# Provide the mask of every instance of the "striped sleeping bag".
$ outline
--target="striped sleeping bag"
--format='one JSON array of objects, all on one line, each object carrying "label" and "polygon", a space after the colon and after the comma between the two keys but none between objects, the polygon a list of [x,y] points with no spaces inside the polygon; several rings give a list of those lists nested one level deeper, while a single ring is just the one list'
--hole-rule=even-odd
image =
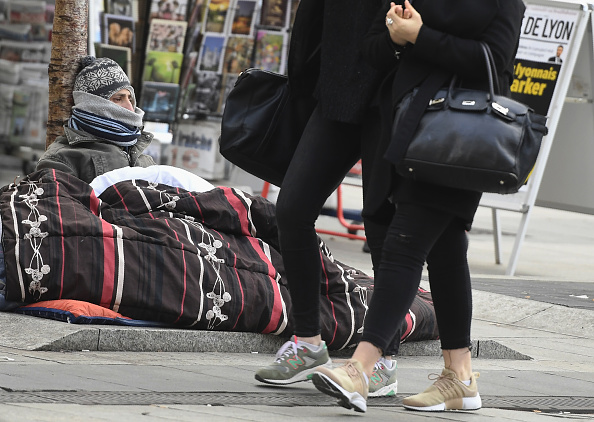
[{"label": "striped sleeping bag", "polygon": [[[60,171],[45,169],[31,174],[17,183],[3,187],[0,196],[0,207],[7,278],[6,300],[29,302],[70,299],[93,303],[134,319],[156,321],[180,328],[268,333],[289,336],[291,332],[290,310],[291,303],[278,244],[274,205],[262,197],[249,195],[240,190],[226,187],[215,188],[204,192],[192,191],[151,180],[133,179],[120,181],[109,186],[97,196],[91,185]],[[322,335],[331,349],[341,349],[356,344],[360,337],[368,302],[373,292],[373,279],[359,271],[335,260],[321,239],[320,253],[324,269],[321,289]],[[403,339],[412,340],[437,338],[434,312],[429,292],[419,292],[403,326]]]}]

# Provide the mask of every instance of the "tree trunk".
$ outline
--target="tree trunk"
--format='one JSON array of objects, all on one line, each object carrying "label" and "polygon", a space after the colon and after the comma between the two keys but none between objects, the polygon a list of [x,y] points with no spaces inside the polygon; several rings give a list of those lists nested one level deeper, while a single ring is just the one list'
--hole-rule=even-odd
[{"label": "tree trunk", "polygon": [[63,126],[71,114],[71,108],[73,104],[72,91],[79,60],[83,56],[87,55],[88,35],[88,0],[55,0],[55,11],[52,34],[52,44],[51,57],[48,70],[49,76],[49,109],[47,127],[46,148],[54,141],[56,137],[63,134]]}]

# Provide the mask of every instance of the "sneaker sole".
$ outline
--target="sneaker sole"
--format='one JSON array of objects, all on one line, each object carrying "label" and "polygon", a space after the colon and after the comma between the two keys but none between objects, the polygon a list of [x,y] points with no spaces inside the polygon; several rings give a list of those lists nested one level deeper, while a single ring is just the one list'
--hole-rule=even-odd
[{"label": "sneaker sole", "polygon": [[312,374],[320,367],[326,367],[331,368],[332,364],[331,358],[323,364],[322,364],[300,372],[291,378],[287,379],[267,379],[263,378],[257,374],[255,375],[255,379],[263,383],[274,385],[287,385],[300,382],[305,382],[311,380]]},{"label": "sneaker sole", "polygon": [[389,385],[381,388],[375,392],[371,392],[371,390],[368,394],[368,397],[382,397],[395,396],[397,393],[397,382],[394,383]]},{"label": "sneaker sole", "polygon": [[352,393],[345,390],[329,378],[321,373],[317,372],[313,374],[312,381],[315,387],[321,392],[338,399],[338,404],[347,409],[353,409],[358,412],[362,413],[366,412],[366,400],[359,393],[355,392]]},{"label": "sneaker sole", "polygon": [[440,411],[457,410],[466,410],[470,411],[479,410],[482,406],[482,401],[478,393],[476,397],[464,397],[462,400],[462,406],[456,406],[450,407],[446,406],[446,403],[441,403],[436,405],[420,407],[418,406],[403,405],[403,407],[410,410],[423,411],[432,411],[436,412]]}]

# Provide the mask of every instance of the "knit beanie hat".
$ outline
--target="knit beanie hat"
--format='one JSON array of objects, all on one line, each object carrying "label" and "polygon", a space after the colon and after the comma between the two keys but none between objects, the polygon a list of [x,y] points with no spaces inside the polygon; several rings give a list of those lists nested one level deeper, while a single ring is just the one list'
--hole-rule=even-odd
[{"label": "knit beanie hat", "polygon": [[136,107],[136,102],[134,90],[130,83],[129,79],[121,67],[113,60],[109,58],[96,58],[93,56],[86,56],[81,59],[81,69],[76,77],[74,87],[74,91],[80,91],[95,95],[103,98],[109,100],[114,94],[122,89],[126,89],[132,94],[132,105]]}]

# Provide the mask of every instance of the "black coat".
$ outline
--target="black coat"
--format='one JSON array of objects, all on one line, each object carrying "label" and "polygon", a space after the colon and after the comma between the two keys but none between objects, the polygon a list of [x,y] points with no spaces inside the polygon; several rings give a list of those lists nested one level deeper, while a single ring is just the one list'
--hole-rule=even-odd
[{"label": "black coat", "polygon": [[380,75],[371,64],[364,60],[361,50],[362,42],[384,1],[380,0],[301,0],[296,15],[291,35],[288,63],[288,73],[292,91],[303,98],[315,97],[324,117],[333,120],[350,123],[359,123],[381,80]]},{"label": "black coat", "polygon": [[[381,127],[381,135],[368,139],[365,147],[373,151],[365,154],[374,157],[369,178],[369,187],[365,196],[364,213],[368,218],[373,218],[393,193],[394,202],[416,202],[453,213],[462,218],[469,228],[481,197],[480,193],[448,188],[404,179],[396,175],[384,154],[391,140],[390,134],[394,108],[406,93],[433,78],[443,77],[447,79],[456,72],[463,81],[463,86],[483,89],[487,88],[485,63],[480,41],[486,42],[492,51],[497,71],[502,94],[509,94],[509,86],[512,82],[513,64],[518,45],[520,30],[525,7],[521,0],[415,0],[413,6],[421,15],[423,23],[416,42],[402,49],[391,42],[385,24],[386,11],[379,13],[365,40],[364,50],[370,63],[386,76],[375,102],[377,114]],[[395,50],[401,51],[399,60],[395,58]]]}]

